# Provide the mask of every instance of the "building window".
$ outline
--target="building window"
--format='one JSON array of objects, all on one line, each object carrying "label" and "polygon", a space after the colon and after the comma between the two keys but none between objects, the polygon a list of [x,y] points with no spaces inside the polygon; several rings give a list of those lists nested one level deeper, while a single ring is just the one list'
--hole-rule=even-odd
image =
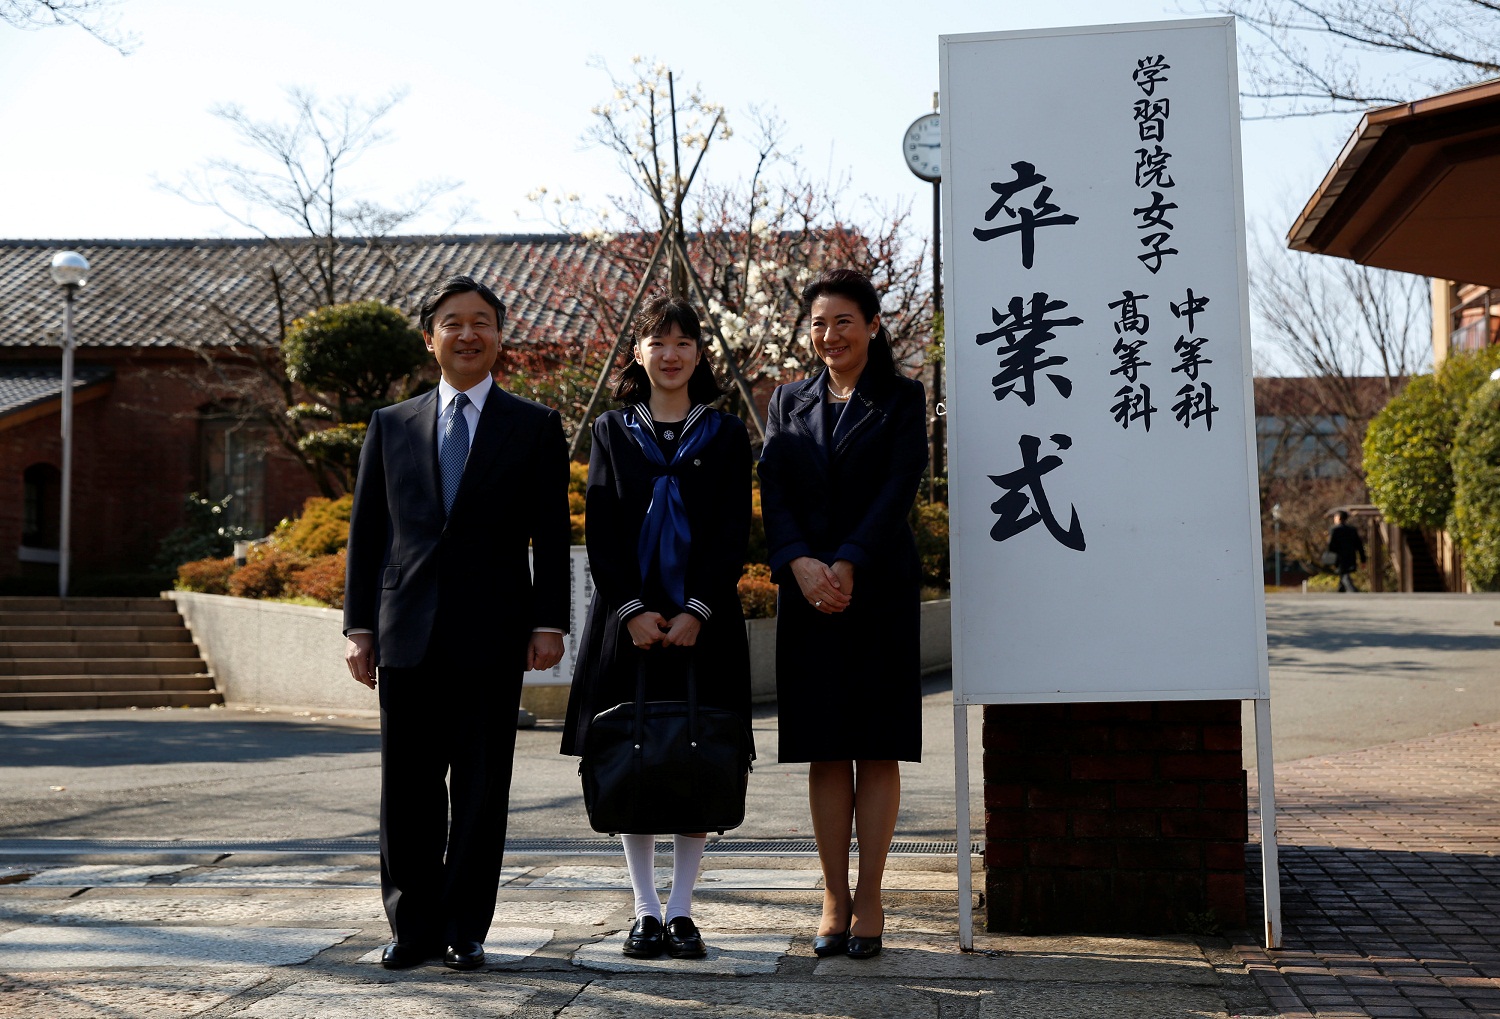
[{"label": "building window", "polygon": [[226,526],[242,528],[253,535],[265,534],[265,453],[269,432],[264,426],[245,421],[228,409],[215,407],[203,411],[200,426],[201,494],[216,501],[229,497]]},{"label": "building window", "polygon": [[58,468],[48,463],[37,463],[25,469],[23,476],[23,520],[21,545],[29,549],[59,549],[61,473]]},{"label": "building window", "polygon": [[1490,345],[1496,337],[1496,321],[1500,314],[1500,290],[1463,287],[1460,291],[1461,303],[1452,309],[1451,335],[1448,348],[1454,352],[1469,352],[1481,350]]}]

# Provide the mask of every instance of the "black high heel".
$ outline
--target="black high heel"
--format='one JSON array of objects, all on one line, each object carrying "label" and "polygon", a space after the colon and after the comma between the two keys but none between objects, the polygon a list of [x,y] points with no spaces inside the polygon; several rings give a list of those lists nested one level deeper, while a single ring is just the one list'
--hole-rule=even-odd
[{"label": "black high heel", "polygon": [[852,936],[847,937],[846,952],[849,958],[860,959],[872,958],[880,954],[882,950],[882,936]]},{"label": "black high heel", "polygon": [[826,935],[816,935],[813,942],[813,950],[815,955],[821,958],[845,953],[850,940],[850,935],[847,927],[844,931]]}]

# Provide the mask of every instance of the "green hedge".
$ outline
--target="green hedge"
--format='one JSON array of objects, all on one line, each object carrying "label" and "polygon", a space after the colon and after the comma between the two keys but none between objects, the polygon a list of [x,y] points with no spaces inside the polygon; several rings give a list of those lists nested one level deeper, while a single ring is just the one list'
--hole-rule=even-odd
[{"label": "green hedge", "polygon": [[1482,591],[1500,591],[1500,381],[1486,381],[1471,397],[1457,428],[1451,459],[1454,481],[1452,529],[1463,553],[1466,575],[1475,588]]}]

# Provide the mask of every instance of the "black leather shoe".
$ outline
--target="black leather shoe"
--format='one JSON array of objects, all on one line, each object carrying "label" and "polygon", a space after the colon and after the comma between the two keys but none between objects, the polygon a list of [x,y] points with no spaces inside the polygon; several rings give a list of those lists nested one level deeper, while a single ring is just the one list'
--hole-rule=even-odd
[{"label": "black leather shoe", "polygon": [[638,958],[652,958],[661,955],[666,948],[666,944],[661,922],[653,916],[646,916],[636,920],[622,946],[622,950],[625,955]]},{"label": "black leather shoe", "polygon": [[813,942],[813,951],[819,958],[845,954],[849,939],[849,934],[847,930],[827,935],[816,935]]},{"label": "black leather shoe", "polygon": [[474,941],[461,941],[455,943],[448,948],[444,955],[444,965],[451,969],[463,971],[478,969],[485,963],[485,953],[482,943]]},{"label": "black leather shoe", "polygon": [[384,968],[395,970],[414,967],[435,957],[437,951],[427,946],[396,941],[386,945],[382,953],[381,963]]},{"label": "black leather shoe", "polygon": [[878,935],[866,937],[850,935],[848,939],[846,949],[846,953],[850,958],[861,959],[873,958],[882,952],[882,936]]},{"label": "black leather shoe", "polygon": [[666,951],[672,958],[703,958],[706,954],[706,947],[700,933],[691,919],[684,916],[671,919],[665,926]]}]

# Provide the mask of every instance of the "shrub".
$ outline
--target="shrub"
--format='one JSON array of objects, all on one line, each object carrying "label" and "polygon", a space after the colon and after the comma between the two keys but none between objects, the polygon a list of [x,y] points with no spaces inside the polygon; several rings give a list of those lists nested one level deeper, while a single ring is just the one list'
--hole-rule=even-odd
[{"label": "shrub", "polygon": [[777,586],[771,582],[769,567],[762,563],[746,563],[742,577],[738,582],[738,592],[743,612],[747,619],[770,618],[776,615]]},{"label": "shrub", "polygon": [[273,543],[282,549],[308,556],[330,555],[347,546],[353,495],[348,494],[336,499],[313,497],[306,501],[300,516],[280,522],[273,535]]},{"label": "shrub", "polygon": [[1453,507],[1454,481],[1451,457],[1459,422],[1472,395],[1485,383],[1491,370],[1500,365],[1500,347],[1491,347],[1477,353],[1450,356],[1434,375],[1417,376],[1371,421],[1364,441],[1364,465],[1371,499],[1387,520],[1402,528],[1445,528]]},{"label": "shrub", "polygon": [[1500,591],[1500,381],[1490,381],[1483,384],[1472,396],[1456,430],[1451,461],[1454,484],[1452,527],[1463,554],[1465,574],[1477,591]]},{"label": "shrub", "polygon": [[248,563],[233,572],[228,581],[228,594],[238,597],[268,599],[280,597],[285,593],[296,593],[289,591],[296,573],[305,567],[307,561],[305,557],[270,546],[258,546],[252,551]]},{"label": "shrub", "polygon": [[568,497],[572,544],[581,545],[585,543],[585,509],[588,469],[587,464],[573,462],[569,466],[570,473],[568,491]]},{"label": "shrub", "polygon": [[233,557],[220,558],[209,558],[184,563],[178,567],[175,586],[177,590],[223,595],[228,593],[228,581],[236,569]]},{"label": "shrub", "polygon": [[344,599],[347,549],[340,549],[332,554],[317,556],[309,561],[292,575],[287,589],[289,593],[302,596],[333,608],[342,608]]},{"label": "shrub", "polygon": [[223,557],[232,552],[234,540],[252,537],[245,529],[225,524],[227,510],[233,496],[227,496],[217,501],[201,496],[195,492],[184,497],[184,524],[162,539],[157,556],[152,565],[152,571],[171,575],[182,564],[202,559]]},{"label": "shrub", "polygon": [[753,481],[751,495],[751,521],[747,552],[747,562],[765,564],[770,560],[762,512],[761,493],[758,481]]},{"label": "shrub", "polygon": [[914,530],[924,585],[946,589],[950,584],[949,535],[949,516],[947,504],[939,502],[917,504],[913,512]]}]

